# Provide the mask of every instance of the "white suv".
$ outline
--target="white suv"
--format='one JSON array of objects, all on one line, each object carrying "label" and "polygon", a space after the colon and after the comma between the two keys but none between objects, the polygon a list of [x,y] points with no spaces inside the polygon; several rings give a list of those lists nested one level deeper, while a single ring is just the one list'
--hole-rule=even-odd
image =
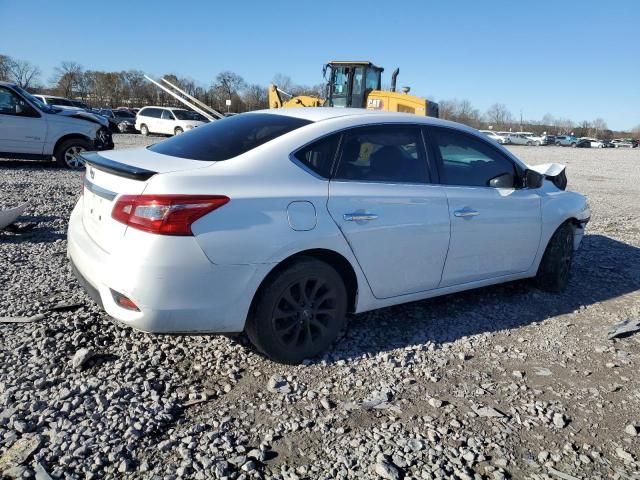
[{"label": "white suv", "polygon": [[199,126],[203,125],[208,122],[203,116],[195,112],[186,109],[150,106],[142,108],[137,114],[135,128],[141,132],[145,136],[150,133],[154,133],[172,135],[176,135]]},{"label": "white suv", "polygon": [[0,82],[0,157],[49,160],[54,156],[58,166],[72,168],[83,168],[84,164],[78,153],[87,150],[107,150],[113,148],[113,141],[107,126],[107,120],[97,115],[79,110],[64,109],[48,106],[15,84]]}]

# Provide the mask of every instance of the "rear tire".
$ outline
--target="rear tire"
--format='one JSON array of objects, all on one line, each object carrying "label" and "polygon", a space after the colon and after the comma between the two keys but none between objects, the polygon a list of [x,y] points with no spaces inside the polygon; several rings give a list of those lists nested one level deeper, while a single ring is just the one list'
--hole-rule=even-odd
[{"label": "rear tire", "polygon": [[257,294],[245,330],[252,344],[267,357],[277,362],[296,365],[306,359],[314,357],[324,351],[331,345],[345,325],[347,310],[347,291],[342,279],[335,269],[326,263],[310,257],[301,257],[297,262],[271,275]]},{"label": "rear tire", "polygon": [[81,152],[94,149],[92,145],[89,141],[82,139],[69,139],[60,144],[54,154],[57,165],[62,168],[67,168],[79,170],[84,168],[84,162],[77,157]]},{"label": "rear tire", "polygon": [[564,291],[569,281],[573,255],[573,244],[574,236],[572,226],[568,223],[564,223],[556,231],[551,238],[548,244],[540,264],[538,270],[535,280],[538,287],[549,292],[559,293]]},{"label": "rear tire", "polygon": [[142,124],[140,127],[140,131],[143,136],[148,136],[150,132],[149,131],[148,126],[147,128],[146,124]]}]

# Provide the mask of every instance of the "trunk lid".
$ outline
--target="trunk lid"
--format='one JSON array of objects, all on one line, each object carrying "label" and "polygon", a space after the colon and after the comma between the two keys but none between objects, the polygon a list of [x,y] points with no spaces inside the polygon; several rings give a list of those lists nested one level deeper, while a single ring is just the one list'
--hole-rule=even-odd
[{"label": "trunk lid", "polygon": [[83,224],[87,233],[97,245],[107,252],[111,252],[126,232],[127,226],[113,219],[111,215],[117,197],[122,194],[139,195],[143,193],[150,179],[156,175],[183,170],[208,167],[215,162],[193,161],[159,154],[144,148],[130,150],[83,153],[82,157],[86,165],[86,170],[83,189]]}]

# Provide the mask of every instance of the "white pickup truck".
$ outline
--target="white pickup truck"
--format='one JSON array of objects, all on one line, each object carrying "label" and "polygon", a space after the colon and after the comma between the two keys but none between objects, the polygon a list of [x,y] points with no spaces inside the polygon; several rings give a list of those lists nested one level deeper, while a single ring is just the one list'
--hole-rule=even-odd
[{"label": "white pickup truck", "polygon": [[88,150],[108,150],[113,148],[113,143],[107,120],[100,116],[84,111],[58,108],[46,105],[15,84],[0,81],[0,157],[5,158],[55,160],[60,167],[79,169],[85,167],[78,153]]}]

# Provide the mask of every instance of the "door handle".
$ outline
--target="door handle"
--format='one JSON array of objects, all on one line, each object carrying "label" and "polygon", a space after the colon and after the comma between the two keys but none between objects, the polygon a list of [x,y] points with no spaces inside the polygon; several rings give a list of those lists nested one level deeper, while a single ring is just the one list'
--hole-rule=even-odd
[{"label": "door handle", "polygon": [[374,214],[366,213],[351,213],[347,214],[343,214],[343,219],[346,221],[367,221],[374,220],[378,218],[378,215]]},{"label": "door handle", "polygon": [[454,216],[457,217],[469,217],[478,216],[479,212],[475,210],[469,208],[465,208],[463,209],[454,211]]}]

